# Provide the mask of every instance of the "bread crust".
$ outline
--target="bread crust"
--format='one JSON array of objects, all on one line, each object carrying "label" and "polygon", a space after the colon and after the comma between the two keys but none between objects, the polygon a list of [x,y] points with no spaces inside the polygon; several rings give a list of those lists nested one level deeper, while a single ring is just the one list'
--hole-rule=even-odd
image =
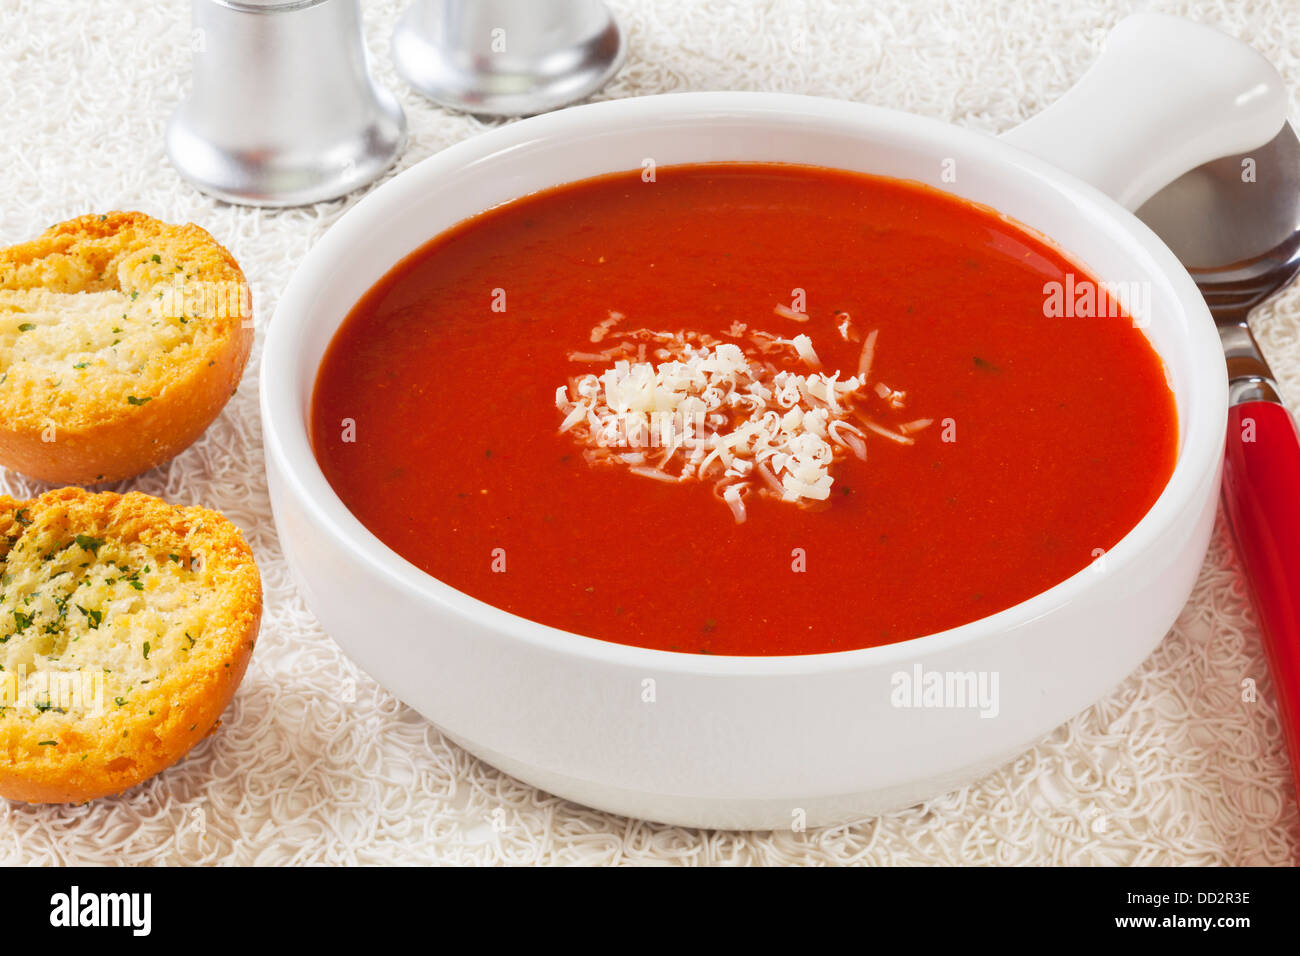
[{"label": "bread crust", "polygon": [[198,586],[217,590],[220,601],[200,653],[165,671],[147,692],[135,691],[124,705],[105,707],[102,712],[80,716],[47,712],[25,718],[12,709],[0,718],[0,797],[32,803],[77,803],[129,789],[171,766],[217,727],[246,670],[259,631],[262,607],[261,581],[251,550],[238,529],[219,513],[199,507],[176,507],[142,493],[94,493],[67,487],[26,502],[0,496],[0,560],[32,529],[57,527],[110,540],[138,543],[165,555],[168,549],[201,548],[205,558]]},{"label": "bread crust", "polygon": [[[0,464],[24,475],[53,484],[95,484],[133,477],[169,460],[196,441],[226,405],[240,382],[255,337],[247,295],[242,293],[238,315],[211,314],[211,308],[201,318],[207,324],[201,346],[182,362],[165,362],[149,377],[149,396],[140,404],[120,400],[104,401],[84,387],[73,405],[56,406],[45,386],[6,389],[0,382]],[[44,290],[67,294],[104,287],[105,271],[129,276],[148,301],[173,290],[177,275],[201,288],[248,288],[235,258],[208,233],[196,225],[175,226],[132,211],[85,216],[56,225],[35,240],[0,250],[0,290]]]}]

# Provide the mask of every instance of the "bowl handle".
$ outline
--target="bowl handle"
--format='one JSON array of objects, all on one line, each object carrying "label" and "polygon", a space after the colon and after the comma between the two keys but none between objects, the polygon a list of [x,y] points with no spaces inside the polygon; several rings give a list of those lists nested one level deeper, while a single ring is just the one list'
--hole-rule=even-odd
[{"label": "bowl handle", "polygon": [[1253,48],[1212,28],[1172,15],[1141,13],[1125,18],[1110,34],[1099,58],[1070,90],[1054,104],[1003,135],[1003,139],[1096,186],[1129,209],[1136,209],[1149,197],[1188,170],[1214,159],[1243,152],[1272,140],[1285,121],[1287,104],[1283,81],[1271,64]]}]

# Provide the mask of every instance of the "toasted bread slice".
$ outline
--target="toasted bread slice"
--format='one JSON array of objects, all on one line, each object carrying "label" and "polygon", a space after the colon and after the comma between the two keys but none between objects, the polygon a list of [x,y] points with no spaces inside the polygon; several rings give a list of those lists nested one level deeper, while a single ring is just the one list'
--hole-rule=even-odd
[{"label": "toasted bread slice", "polygon": [[24,502],[0,496],[0,776],[0,797],[29,802],[79,802],[131,788],[176,762],[216,726],[242,678],[258,633],[262,605],[260,578],[250,550],[238,529],[219,513],[198,507],[176,507],[144,494],[94,493],[67,487]]},{"label": "toasted bread slice", "polygon": [[139,213],[118,212],[81,217],[55,226],[35,240],[0,250],[0,466],[51,483],[89,484],[131,477],[170,459],[195,441],[217,416],[238,385],[252,345],[253,331],[246,281],[234,258],[201,227],[169,225]]}]

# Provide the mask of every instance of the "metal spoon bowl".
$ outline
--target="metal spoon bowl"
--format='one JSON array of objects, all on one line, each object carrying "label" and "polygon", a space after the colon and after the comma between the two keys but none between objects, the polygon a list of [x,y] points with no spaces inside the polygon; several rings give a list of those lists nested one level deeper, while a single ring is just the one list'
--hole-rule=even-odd
[{"label": "metal spoon bowl", "polygon": [[1259,399],[1279,402],[1277,386],[1247,326],[1247,315],[1260,303],[1286,286],[1300,270],[1300,142],[1290,124],[1286,124],[1272,141],[1257,150],[1213,161],[1190,171],[1152,197],[1136,213],[1159,235],[1186,267],[1204,295],[1220,331],[1228,363],[1231,402]]}]

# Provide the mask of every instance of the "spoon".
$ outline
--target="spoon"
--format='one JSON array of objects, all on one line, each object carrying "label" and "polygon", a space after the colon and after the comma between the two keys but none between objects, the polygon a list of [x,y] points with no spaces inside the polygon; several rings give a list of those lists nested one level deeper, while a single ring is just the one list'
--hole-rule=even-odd
[{"label": "spoon", "polygon": [[1222,493],[1225,511],[1264,638],[1295,783],[1300,792],[1300,440],[1293,418],[1282,403],[1276,383],[1247,325],[1249,312],[1288,284],[1300,269],[1300,141],[1288,123],[1272,141],[1251,153],[1223,158],[1193,169],[1150,198],[1137,212],[1181,260],[1205,297],[1220,333],[1228,366],[1230,406]]}]

